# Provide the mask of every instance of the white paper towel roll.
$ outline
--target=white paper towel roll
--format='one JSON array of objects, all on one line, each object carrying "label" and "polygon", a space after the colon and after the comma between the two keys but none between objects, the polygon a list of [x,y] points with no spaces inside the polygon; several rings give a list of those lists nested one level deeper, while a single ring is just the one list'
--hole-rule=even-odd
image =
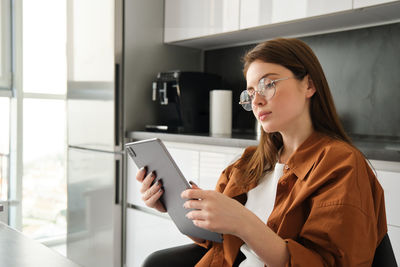
[{"label": "white paper towel roll", "polygon": [[210,131],[211,135],[231,135],[232,129],[232,90],[221,90],[217,89],[210,91]]}]

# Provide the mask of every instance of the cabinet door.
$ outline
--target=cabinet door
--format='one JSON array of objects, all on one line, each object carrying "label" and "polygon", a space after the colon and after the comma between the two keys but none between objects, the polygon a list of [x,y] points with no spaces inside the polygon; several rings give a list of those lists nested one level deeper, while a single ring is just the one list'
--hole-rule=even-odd
[{"label": "cabinet door", "polygon": [[165,0],[165,15],[164,42],[170,42],[194,38],[220,33],[232,31],[239,29],[239,0],[204,0],[200,1],[196,0]]},{"label": "cabinet door", "polygon": [[93,266],[100,267],[121,266],[120,252],[121,236],[121,227],[122,209],[121,205],[116,205],[116,191],[115,184],[117,168],[120,164],[121,156],[117,154],[84,149],[79,149],[69,148],[68,153],[67,191],[68,195],[67,220],[67,255],[69,259],[83,266],[91,267]]},{"label": "cabinet door", "polygon": [[180,233],[176,226],[170,219],[129,208],[127,209],[126,226],[126,267],[140,267],[147,256],[153,252],[159,250],[181,245],[192,243],[192,241],[186,236]]},{"label": "cabinet door", "polygon": [[166,146],[169,152],[179,168],[184,176],[189,182],[191,180],[198,184],[199,172],[199,152],[195,150],[189,149],[176,148],[171,146],[167,143],[166,142]]},{"label": "cabinet door", "polygon": [[389,171],[377,170],[377,177],[380,183],[384,190],[387,221],[388,224],[398,226],[400,227],[400,215],[398,206],[400,202],[400,195],[398,194],[398,190],[400,187],[400,172],[395,172]]},{"label": "cabinet door", "polygon": [[248,28],[282,22],[314,16],[322,15],[341,11],[350,10],[352,9],[352,0],[339,0],[335,1],[323,0],[245,0],[240,2],[240,29]]},{"label": "cabinet door", "polygon": [[394,226],[388,225],[388,233],[392,246],[397,263],[400,263],[400,226]]},{"label": "cabinet door", "polygon": [[399,0],[353,0],[353,7],[354,9],[359,8],[371,6],[388,3],[397,1]]},{"label": "cabinet door", "polygon": [[220,176],[222,172],[229,164],[233,163],[234,160],[239,158],[243,151],[243,149],[236,149],[230,148],[224,152],[224,147],[220,147],[220,152],[210,151],[200,151],[200,169],[199,186],[203,189],[210,189],[208,190],[214,189]]}]

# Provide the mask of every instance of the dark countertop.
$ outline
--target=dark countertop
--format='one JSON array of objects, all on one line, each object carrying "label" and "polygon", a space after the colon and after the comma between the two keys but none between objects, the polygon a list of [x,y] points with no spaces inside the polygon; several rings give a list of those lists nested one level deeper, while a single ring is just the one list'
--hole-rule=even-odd
[{"label": "dark countertop", "polygon": [[[157,138],[167,142],[176,142],[207,145],[235,147],[245,147],[258,145],[258,141],[254,135],[244,134],[234,134],[231,136],[211,136],[207,134],[201,134],[197,135],[191,134],[177,134],[157,132],[133,131],[128,133],[127,134],[127,138],[131,140],[140,140],[153,138]],[[396,139],[373,138],[357,135],[359,136],[352,136],[353,143],[369,160],[376,160],[400,162],[400,141]]]},{"label": "dark countertop", "polygon": [[14,267],[48,267],[46,266],[53,267],[55,266],[60,267],[80,267],[78,265],[63,256],[57,252],[49,248],[34,240],[30,239],[21,233],[0,222],[0,266]]}]

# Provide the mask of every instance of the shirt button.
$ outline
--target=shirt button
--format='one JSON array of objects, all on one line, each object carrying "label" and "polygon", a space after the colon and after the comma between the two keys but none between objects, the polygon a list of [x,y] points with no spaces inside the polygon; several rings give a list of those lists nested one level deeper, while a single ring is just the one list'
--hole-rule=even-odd
[{"label": "shirt button", "polygon": [[290,168],[288,167],[290,166],[286,165],[284,166],[285,170],[288,170]]}]

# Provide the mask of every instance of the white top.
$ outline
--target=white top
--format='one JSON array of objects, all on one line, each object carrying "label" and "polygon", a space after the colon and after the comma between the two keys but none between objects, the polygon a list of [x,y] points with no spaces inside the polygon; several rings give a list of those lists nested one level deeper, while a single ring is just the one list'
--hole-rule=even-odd
[{"label": "white top", "polygon": [[[273,209],[275,201],[278,180],[283,174],[284,164],[276,163],[275,169],[269,172],[263,177],[259,181],[258,185],[247,193],[247,201],[245,207],[251,211],[256,215],[264,222],[266,223]],[[262,261],[247,245],[248,244],[243,244],[240,249],[246,257],[246,259],[240,263],[239,267],[255,267],[259,266],[262,267],[265,265]]]}]

